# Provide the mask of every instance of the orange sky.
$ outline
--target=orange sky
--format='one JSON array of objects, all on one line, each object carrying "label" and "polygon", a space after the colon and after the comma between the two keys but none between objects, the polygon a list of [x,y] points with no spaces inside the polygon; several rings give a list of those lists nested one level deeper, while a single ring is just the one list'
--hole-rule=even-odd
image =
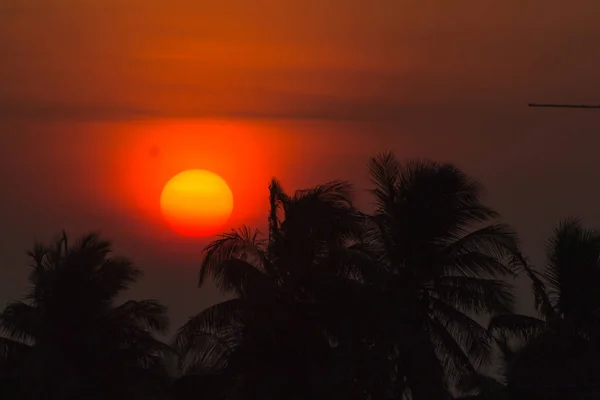
[{"label": "orange sky", "polygon": [[21,293],[26,270],[22,251],[36,238],[46,239],[63,227],[78,233],[97,228],[115,240],[118,251],[131,256],[147,271],[147,277],[133,295],[158,296],[176,311],[175,324],[215,299],[213,292],[198,293],[193,285],[202,241],[182,239],[166,228],[158,213],[158,197],[164,181],[184,168],[208,168],[227,178],[237,199],[230,225],[264,224],[267,182],[275,174],[290,190],[341,177],[356,182],[360,207],[368,207],[365,161],[379,151],[394,150],[400,158],[423,157],[454,161],[489,187],[490,201],[520,230],[533,257],[539,260],[544,236],[557,219],[574,212],[600,227],[600,191],[591,183],[600,180],[596,151],[599,144],[600,113],[528,110],[525,106],[530,101],[600,103],[599,4],[597,0],[509,0],[505,1],[379,0],[371,2],[352,0],[236,0],[208,2],[193,0],[1,0],[0,7],[0,176],[4,191],[0,203],[0,303]]},{"label": "orange sky", "polygon": [[567,3],[562,0],[463,1],[459,4],[437,0],[324,1],[320,0],[230,0],[225,2],[136,0],[4,0],[0,9],[0,46],[5,54],[0,68],[1,112],[10,116],[38,114],[82,118],[134,118],[142,114],[182,117],[226,115],[302,116],[357,117],[380,113],[393,114],[397,108],[457,102],[481,105],[507,104],[534,98],[583,101],[595,99],[594,84],[598,85],[596,39],[600,31],[597,23],[598,7],[596,0],[580,0]]}]

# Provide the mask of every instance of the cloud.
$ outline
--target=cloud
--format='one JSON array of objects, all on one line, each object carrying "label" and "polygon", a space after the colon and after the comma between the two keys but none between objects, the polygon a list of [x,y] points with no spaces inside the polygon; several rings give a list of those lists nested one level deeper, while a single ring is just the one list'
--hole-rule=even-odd
[{"label": "cloud", "polygon": [[600,31],[590,23],[597,1],[585,0],[585,9],[565,9],[558,0],[551,0],[542,10],[516,1],[495,4],[469,1],[462,8],[432,0],[402,2],[379,0],[367,9],[357,0],[344,3],[290,0],[284,3],[268,0],[259,1],[235,0],[225,6],[216,3],[204,6],[190,0],[176,0],[172,3],[135,0],[128,4],[115,0],[101,2],[6,0],[0,8],[0,14],[19,14],[0,25],[0,47],[8,56],[0,66],[0,118],[11,120],[131,120],[147,118],[199,118],[203,117],[393,121],[426,116],[430,109],[474,108],[524,104],[530,101],[595,101],[599,60],[594,50]]},{"label": "cloud", "polygon": [[146,109],[123,106],[113,105],[73,103],[74,104],[51,102],[20,101],[10,102],[6,102],[0,103],[0,118],[4,121],[28,121],[32,122],[55,121],[61,121],[66,120],[75,122],[80,121],[109,121],[132,120],[146,118],[159,117],[160,115],[150,110]]},{"label": "cloud", "polygon": [[54,121],[126,121],[157,118],[181,118],[185,119],[204,118],[261,119],[292,119],[357,121],[388,120],[400,118],[406,109],[397,104],[378,100],[371,101],[365,100],[350,100],[320,96],[301,96],[297,98],[283,96],[281,104],[275,109],[266,110],[248,108],[235,110],[204,110],[191,107],[186,109],[172,112],[124,106],[92,104],[21,103],[14,103],[0,104],[0,119],[7,121],[29,121],[33,122]]}]

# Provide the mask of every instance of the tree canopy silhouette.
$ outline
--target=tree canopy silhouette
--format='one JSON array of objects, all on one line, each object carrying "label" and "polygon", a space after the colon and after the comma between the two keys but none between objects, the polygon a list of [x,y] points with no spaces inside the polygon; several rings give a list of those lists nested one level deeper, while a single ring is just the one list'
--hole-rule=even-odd
[{"label": "tree canopy silhouette", "polygon": [[[289,392],[314,397],[318,391],[325,393],[323,381],[310,386],[315,378],[307,376],[306,370],[318,371],[323,376],[335,376],[358,393],[381,398],[404,396],[409,391],[415,399],[450,398],[445,380],[474,373],[479,364],[489,359],[492,339],[487,330],[467,314],[499,313],[512,311],[513,296],[509,285],[498,277],[513,273],[504,261],[517,248],[515,236],[507,226],[494,221],[498,215],[480,202],[481,187],[452,165],[424,162],[398,163],[390,153],[371,160],[370,164],[377,209],[373,215],[358,214],[350,203],[347,183],[335,182],[287,196],[276,180],[271,183],[268,239],[260,239],[258,232],[246,228],[224,235],[207,247],[200,275],[200,285],[210,274],[221,290],[234,292],[236,297],[205,310],[192,319],[179,331],[175,344],[182,354],[181,365],[184,371],[198,369],[197,365],[233,368],[268,378],[267,386],[273,390],[275,375],[284,374],[280,381],[302,378]],[[336,357],[344,361],[344,368],[336,370]],[[269,363],[271,370],[258,372]],[[262,367],[254,365],[260,358]],[[260,379],[253,375],[252,383]]]},{"label": "tree canopy silhouette", "polygon": [[3,333],[1,350],[2,362],[11,369],[14,384],[20,389],[19,398],[46,399],[97,399],[109,397],[119,399],[146,398],[148,394],[158,390],[159,378],[164,378],[164,356],[170,349],[154,337],[154,333],[165,332],[168,327],[166,308],[154,300],[130,301],[115,306],[118,296],[128,289],[142,274],[128,259],[111,255],[111,244],[95,234],[88,234],[69,245],[67,235],[63,234],[60,238],[49,245],[38,244],[28,253],[32,263],[29,278],[31,288],[24,300],[9,303],[0,315],[0,327]]},{"label": "tree canopy silhouette", "polygon": [[481,201],[482,187],[451,164],[441,164],[426,160],[401,163],[389,152],[372,159],[369,165],[376,208],[375,212],[368,217],[369,225],[366,235],[366,242],[377,260],[376,268],[371,268],[367,281],[380,289],[394,306],[381,330],[386,333],[386,343],[391,356],[397,360],[398,382],[403,382],[415,400],[448,398],[447,384],[474,373],[479,365],[490,360],[492,340],[486,329],[474,320],[473,316],[508,312],[512,310],[514,297],[510,286],[502,277],[514,274],[506,262],[517,249],[516,235],[507,225],[497,222],[498,214]]},{"label": "tree canopy silhouette", "polygon": [[590,391],[598,394],[600,370],[596,364],[599,355],[598,342],[600,338],[600,296],[598,289],[600,282],[600,231],[584,228],[577,218],[569,218],[559,224],[547,242],[545,267],[540,273],[524,258],[520,258],[521,269],[531,281],[536,307],[540,318],[516,314],[498,315],[491,319],[489,327],[491,331],[504,337],[512,337],[521,341],[522,348],[513,364],[507,382],[516,398],[545,398],[550,395],[562,392],[565,398],[575,399],[579,396],[588,396]]},{"label": "tree canopy silhouette", "polygon": [[[40,400],[51,399],[77,400],[124,399],[187,400],[200,397],[210,400],[295,400],[343,398],[347,400],[461,400],[581,399],[598,397],[600,321],[600,231],[584,228],[579,219],[562,220],[548,240],[545,268],[534,268],[521,251],[516,234],[483,199],[483,187],[453,164],[421,160],[402,162],[387,152],[369,160],[373,209],[369,214],[355,209],[350,183],[336,180],[289,194],[275,178],[270,182],[267,233],[245,226],[220,235],[202,250],[198,287],[214,284],[228,298],[197,313],[177,330],[170,346],[157,339],[169,329],[166,308],[154,300],[120,302],[120,298],[143,274],[126,258],[113,256],[111,243],[94,234],[84,235],[71,244],[66,234],[49,244],[36,244],[31,251],[30,290],[22,300],[8,303],[0,316],[0,397],[8,399]],[[515,314],[512,279],[520,274],[530,280],[538,317]],[[178,356],[178,374],[169,374],[167,366],[171,354]],[[489,319],[487,328],[479,321]]]},{"label": "tree canopy silhouette", "polygon": [[199,313],[179,330],[174,344],[181,354],[180,365],[184,373],[226,369],[226,373],[235,375],[242,391],[264,398],[314,398],[320,393],[327,393],[325,386],[333,384],[333,373],[324,366],[331,366],[335,353],[332,343],[342,336],[346,327],[342,307],[351,304],[349,294],[359,283],[348,276],[347,268],[351,266],[355,250],[351,245],[360,235],[362,228],[359,214],[354,210],[350,198],[350,185],[344,182],[335,181],[307,190],[298,191],[292,196],[286,194],[277,180],[273,180],[270,187],[269,233],[264,239],[258,231],[245,227],[223,235],[205,248],[198,285],[204,285],[209,275],[223,292],[233,292],[235,298],[215,305]]}]

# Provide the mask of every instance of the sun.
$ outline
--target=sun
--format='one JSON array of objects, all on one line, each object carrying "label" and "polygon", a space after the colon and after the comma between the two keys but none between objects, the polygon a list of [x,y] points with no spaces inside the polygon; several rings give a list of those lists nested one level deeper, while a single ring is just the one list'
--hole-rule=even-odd
[{"label": "sun", "polygon": [[218,175],[207,170],[194,169],[181,172],[169,180],[164,187],[160,199],[160,206],[163,216],[174,231],[182,235],[191,237],[206,236],[214,234],[221,230],[233,211],[233,194],[225,180]]}]

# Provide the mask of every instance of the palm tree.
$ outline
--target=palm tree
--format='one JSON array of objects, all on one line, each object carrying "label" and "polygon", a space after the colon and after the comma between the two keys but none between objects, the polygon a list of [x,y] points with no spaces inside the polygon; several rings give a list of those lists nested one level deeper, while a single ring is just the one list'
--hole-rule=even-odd
[{"label": "palm tree", "polygon": [[408,391],[414,400],[449,399],[447,383],[456,382],[459,378],[476,373],[477,367],[491,358],[491,336],[473,317],[479,315],[510,312],[514,304],[509,284],[500,278],[513,274],[505,261],[507,256],[516,250],[516,238],[508,226],[495,221],[499,214],[481,202],[482,187],[451,164],[441,164],[429,161],[413,161],[401,164],[390,152],[371,159],[369,164],[376,209],[372,216],[366,216],[369,226],[365,242],[377,261],[377,268],[370,267],[363,275],[365,280],[384,293],[387,299],[387,314],[379,330],[388,333],[380,338],[379,345],[383,351],[387,351],[396,364],[398,393]]},{"label": "palm tree", "polygon": [[360,262],[360,251],[351,247],[363,228],[350,200],[350,184],[335,180],[311,189],[298,191],[292,196],[287,195],[275,179],[270,186],[270,204],[268,237],[262,238],[259,231],[244,227],[223,235],[205,248],[198,286],[203,286],[210,276],[221,291],[232,294],[233,298],[210,307],[190,319],[177,333],[174,344],[180,355],[180,368],[184,374],[225,375],[231,378],[232,397],[293,398],[310,398],[331,396],[333,391],[339,394],[348,376],[355,373],[341,357],[350,357],[342,345],[343,332],[358,332],[358,323],[346,314],[354,312],[351,305],[358,303],[359,282],[349,278],[351,266]]},{"label": "palm tree", "polygon": [[20,398],[98,399],[102,398],[135,399],[157,390],[157,384],[166,380],[163,359],[169,348],[154,337],[154,333],[165,332],[169,325],[165,307],[153,300],[131,301],[116,305],[116,298],[130,287],[142,274],[128,259],[111,255],[111,244],[94,234],[84,235],[70,247],[65,233],[51,245],[38,244],[28,253],[32,263],[29,278],[31,289],[24,300],[9,303],[0,315],[0,328],[3,334],[0,344],[0,363],[11,367],[13,381],[19,384]]},{"label": "palm tree", "polygon": [[[509,385],[516,394],[528,399],[537,394],[543,398],[549,393],[555,393],[566,388],[581,390],[587,385],[597,386],[600,382],[600,370],[595,364],[599,354],[597,345],[600,341],[600,296],[597,289],[600,284],[600,231],[584,228],[578,219],[570,218],[560,223],[547,242],[545,270],[539,272],[522,256],[516,260],[531,282],[539,318],[523,315],[497,315],[490,322],[489,329],[496,334],[508,336],[523,343],[524,347],[511,371]],[[564,394],[565,398],[577,398],[572,390]]]}]

